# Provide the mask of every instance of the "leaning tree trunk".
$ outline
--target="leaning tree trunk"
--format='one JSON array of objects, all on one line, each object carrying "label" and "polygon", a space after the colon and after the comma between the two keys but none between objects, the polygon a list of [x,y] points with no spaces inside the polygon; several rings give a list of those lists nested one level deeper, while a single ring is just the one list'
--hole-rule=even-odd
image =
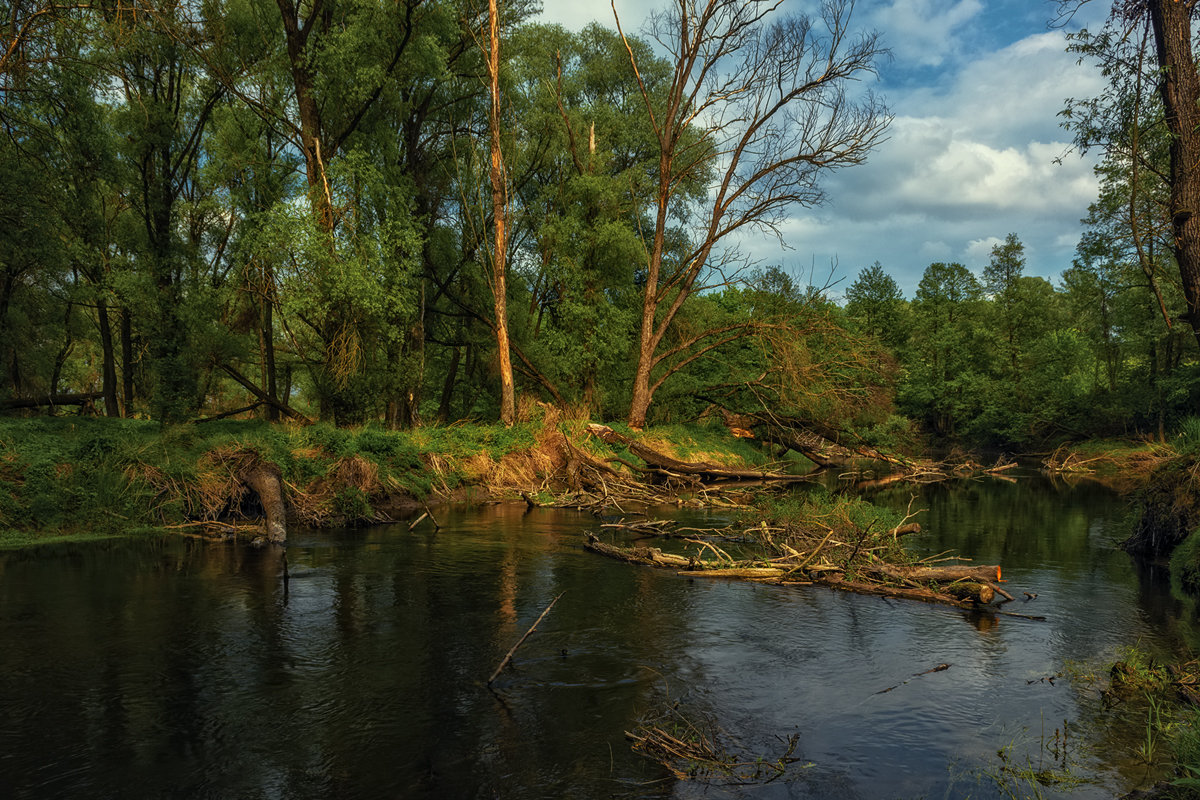
[{"label": "leaning tree trunk", "polygon": [[1200,342],[1200,209],[1200,81],[1192,49],[1191,18],[1196,0],[1150,0],[1148,7],[1155,38],[1157,58],[1161,71],[1159,88],[1170,135],[1170,177],[1171,191],[1169,205],[1173,237],[1173,250],[1179,267],[1187,308],[1187,318],[1196,337]]}]

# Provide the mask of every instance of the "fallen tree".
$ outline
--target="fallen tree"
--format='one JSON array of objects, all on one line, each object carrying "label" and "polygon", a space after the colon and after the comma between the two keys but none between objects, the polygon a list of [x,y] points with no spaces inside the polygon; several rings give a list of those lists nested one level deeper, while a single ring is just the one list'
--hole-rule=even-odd
[{"label": "fallen tree", "polygon": [[602,541],[590,532],[585,547],[589,550],[624,562],[674,570],[689,577],[728,578],[775,584],[822,585],[853,592],[945,604],[972,610],[989,607],[999,596],[1006,602],[1014,598],[997,584],[1000,573],[1000,566],[926,565],[898,566],[873,564],[853,572],[824,560],[814,561],[803,552],[795,551],[784,558],[706,559],[696,555],[686,556],[663,552],[660,548],[641,546],[624,547]]},{"label": "fallen tree", "polygon": [[807,480],[808,476],[799,476],[770,471],[732,468],[708,462],[688,462],[673,458],[657,451],[636,440],[627,437],[604,425],[593,423],[586,427],[587,432],[609,445],[620,444],[645,463],[649,472],[673,476],[690,476],[700,481],[737,480],[748,480],[768,482],[786,482]]},{"label": "fallen tree", "polygon": [[50,394],[27,397],[17,397],[0,400],[0,410],[11,410],[68,405],[85,406],[103,397],[103,392],[89,392],[85,393],[66,393]]},{"label": "fallen tree", "polygon": [[[685,527],[666,519],[610,523],[601,527],[642,541],[604,542],[594,533],[588,533],[586,549],[624,562],[671,570],[693,577],[731,578],[772,584],[820,584],[847,591],[946,604],[960,608],[993,610],[994,603],[1011,601],[1015,598],[1002,587],[1001,566],[963,563],[966,559],[950,558],[916,561],[900,541],[901,535],[921,530],[912,519],[923,512],[910,506],[903,516],[860,499],[816,490],[799,495],[761,496],[754,509],[741,511],[741,523],[720,528]],[[663,542],[663,547],[652,546],[643,541],[650,536]]]}]

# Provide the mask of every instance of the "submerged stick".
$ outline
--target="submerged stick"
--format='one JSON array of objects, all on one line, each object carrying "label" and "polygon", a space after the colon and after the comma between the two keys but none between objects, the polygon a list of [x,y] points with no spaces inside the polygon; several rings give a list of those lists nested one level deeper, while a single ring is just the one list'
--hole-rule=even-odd
[{"label": "submerged stick", "polygon": [[488,680],[486,685],[490,686],[508,664],[516,651],[520,646],[536,628],[541,621],[549,612],[565,592],[558,595],[546,608],[524,635],[520,638],[508,652]]}]

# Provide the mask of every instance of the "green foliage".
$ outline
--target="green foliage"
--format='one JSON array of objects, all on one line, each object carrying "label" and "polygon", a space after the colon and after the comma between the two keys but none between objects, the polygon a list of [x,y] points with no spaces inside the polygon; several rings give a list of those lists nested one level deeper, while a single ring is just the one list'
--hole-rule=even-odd
[{"label": "green foliage", "polygon": [[[497,417],[495,353],[487,269],[489,213],[485,103],[479,91],[480,54],[470,4],[331,0],[302,37],[289,40],[277,7],[263,0],[212,0],[185,17],[162,5],[146,15],[107,15],[100,8],[66,11],[45,27],[35,59],[16,54],[21,88],[2,97],[7,136],[0,142],[0,398],[103,392],[94,408],[172,425],[249,405],[261,399],[222,368],[323,424],[297,432],[257,430],[248,438],[217,421],[202,434],[168,431],[165,447],[195,453],[204,441],[253,446],[297,480],[313,480],[324,468],[296,451],[319,450],[325,460],[361,454],[415,490],[429,491],[417,468],[426,444],[461,458],[478,451],[495,458],[532,442],[532,429],[462,433],[427,427],[407,441],[381,429]],[[975,445],[1040,448],[1066,437],[1185,431],[1175,444],[1191,453],[1196,435],[1187,432],[1200,395],[1200,360],[1185,325],[1165,326],[1187,307],[1173,281],[1160,174],[1168,152],[1154,96],[1132,103],[1137,81],[1110,64],[1131,63],[1135,42],[1102,32],[1072,34],[1072,48],[1103,63],[1113,91],[1095,100],[1071,101],[1064,117],[1083,148],[1106,144],[1099,195],[1089,214],[1075,261],[1057,285],[1026,274],[1022,241],[1009,233],[978,277],[960,264],[931,264],[908,300],[878,262],[862,270],[847,289],[844,309],[774,266],[702,291],[703,273],[658,342],[650,423],[690,424],[717,405],[739,413],[771,412],[802,426],[847,432],[884,449],[919,449],[925,435]],[[660,150],[623,38],[599,24],[576,33],[532,22],[528,3],[504,10],[504,152],[512,196],[509,313],[521,394],[560,401],[579,416],[622,418],[631,404]],[[680,158],[662,239],[664,269],[671,272],[695,255],[714,168],[709,131],[680,128]],[[155,445],[102,432],[63,460],[105,469],[160,458]],[[674,67],[656,47],[635,37],[628,40],[652,104],[664,104]],[[1133,176],[1125,157],[1135,132],[1149,168]],[[33,482],[49,486],[53,470],[30,463]],[[16,500],[0,497],[7,516],[34,512]],[[683,289],[678,282],[660,297],[662,315]],[[34,516],[57,519],[67,513],[47,505]],[[266,404],[253,413],[274,421],[279,411]],[[60,405],[20,413],[64,413]],[[341,436],[328,425],[361,428]]]},{"label": "green foliage", "polygon": [[926,451],[926,442],[917,425],[912,419],[898,414],[891,414],[881,421],[854,430],[863,442],[883,452],[910,455],[918,455]]},{"label": "green foliage", "polygon": [[333,507],[336,513],[345,518],[347,523],[353,525],[361,524],[371,521],[374,516],[374,512],[370,504],[368,496],[357,486],[347,486],[340,489],[335,495],[333,502]]},{"label": "green foliage", "polygon": [[1171,570],[1173,578],[1179,580],[1183,586],[1193,593],[1200,593],[1200,537],[1194,529],[1186,538],[1175,547],[1171,554]]},{"label": "green foliage", "polygon": [[1173,785],[1188,792],[1180,797],[1194,798],[1200,795],[1200,710],[1192,708],[1179,713],[1170,738],[1170,744],[1174,761],[1178,766],[1182,775],[1173,781]]},{"label": "green foliage", "polygon": [[157,435],[156,426],[135,422],[111,423],[103,420],[42,419],[29,422],[0,419],[0,529],[35,531],[54,529],[85,530],[97,535],[110,534],[145,521],[152,494],[146,487],[130,483],[125,470]]},{"label": "green foliage", "polygon": [[[784,494],[765,496],[753,512],[756,519],[759,514],[771,522],[802,527],[815,526],[822,534],[831,528],[838,534],[853,535],[866,531],[884,533],[900,523],[900,515],[890,509],[875,505],[861,498],[833,493],[820,486],[807,491],[796,491]],[[901,554],[904,548],[897,543],[896,552]],[[897,537],[888,537],[894,542],[898,542]],[[912,557],[905,557],[900,560],[908,560]]]},{"label": "green foliage", "polygon": [[379,458],[391,467],[401,469],[420,469],[422,465],[417,450],[412,444],[409,437],[370,428],[361,431],[355,438],[355,448],[358,452]]},{"label": "green foliage", "polygon": [[873,265],[862,270],[854,282],[846,290],[846,311],[848,316],[866,332],[894,350],[902,346],[907,341],[911,324],[909,309],[895,280],[883,270],[882,266],[877,260]]},{"label": "green foliage", "polygon": [[1180,455],[1190,457],[1200,456],[1200,417],[1188,416],[1180,421],[1176,438],[1173,442],[1173,446]]}]

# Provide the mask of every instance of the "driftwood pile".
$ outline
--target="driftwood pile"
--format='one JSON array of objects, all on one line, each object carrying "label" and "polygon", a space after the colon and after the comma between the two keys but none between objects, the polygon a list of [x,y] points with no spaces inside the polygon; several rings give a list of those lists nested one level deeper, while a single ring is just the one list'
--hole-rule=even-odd
[{"label": "driftwood pile", "polygon": [[[588,533],[586,549],[625,562],[674,570],[689,577],[738,579],[771,584],[823,585],[854,592],[945,604],[966,609],[986,609],[995,603],[1015,600],[1002,586],[1000,565],[984,566],[927,562],[907,563],[898,557],[897,536],[920,529],[910,522],[873,535],[870,531],[846,532],[827,526],[819,538],[811,532],[763,524],[742,530],[681,528],[669,520],[608,524],[607,528],[622,528],[636,536],[681,539],[685,544],[683,555],[642,543],[620,545],[601,540],[595,533]],[[727,551],[735,548],[730,543],[740,546],[736,556]]]}]

